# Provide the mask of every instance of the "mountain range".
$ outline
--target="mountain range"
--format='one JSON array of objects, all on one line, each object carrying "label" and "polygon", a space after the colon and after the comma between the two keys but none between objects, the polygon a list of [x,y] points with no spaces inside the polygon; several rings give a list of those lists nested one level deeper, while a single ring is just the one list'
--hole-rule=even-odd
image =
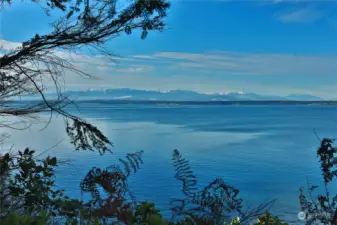
[{"label": "mountain range", "polygon": [[[283,96],[271,96],[261,95],[253,93],[234,92],[224,93],[209,93],[205,94],[187,90],[175,90],[165,91],[141,90],[126,88],[122,88],[118,89],[92,90],[82,91],[68,91],[63,94],[68,96],[72,99],[83,100],[92,100],[96,99],[103,100],[126,100],[135,101],[139,100],[154,101],[269,101],[274,100],[287,101],[323,101],[325,100],[317,96],[307,95],[303,95],[295,94],[282,97]],[[54,94],[49,94],[50,97]]]}]

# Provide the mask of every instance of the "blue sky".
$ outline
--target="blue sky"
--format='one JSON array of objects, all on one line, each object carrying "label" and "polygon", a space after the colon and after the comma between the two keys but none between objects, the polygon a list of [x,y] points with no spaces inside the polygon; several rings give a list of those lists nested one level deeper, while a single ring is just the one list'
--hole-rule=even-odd
[{"label": "blue sky", "polygon": [[[169,15],[166,20],[167,30],[162,33],[150,33],[146,40],[140,40],[140,35],[136,32],[130,36],[124,35],[106,44],[106,48],[122,57],[115,64],[97,55],[84,55],[70,56],[65,53],[58,53],[72,60],[78,67],[101,77],[99,81],[87,81],[69,74],[66,79],[68,89],[106,88],[115,88],[126,87],[142,89],[187,89],[202,92],[228,92],[233,91],[254,92],[262,94],[285,95],[295,93],[313,94],[328,98],[337,98],[337,2],[331,1],[279,0],[262,1],[258,0],[252,1],[209,0],[205,1],[173,0]],[[1,12],[0,37],[3,45],[9,46],[28,39],[36,33],[45,33],[49,31],[49,24],[58,15],[54,12],[52,17],[47,17],[37,5],[19,3]]]}]

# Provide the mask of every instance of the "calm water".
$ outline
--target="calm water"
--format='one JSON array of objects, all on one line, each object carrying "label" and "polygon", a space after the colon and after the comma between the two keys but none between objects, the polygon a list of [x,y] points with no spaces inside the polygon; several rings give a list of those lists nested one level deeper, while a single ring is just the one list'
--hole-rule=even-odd
[{"label": "calm water", "polygon": [[49,126],[42,131],[38,131],[44,124],[33,125],[28,131],[11,131],[15,149],[19,149],[27,146],[42,151],[51,147],[61,141],[57,146],[51,149],[49,153],[71,161],[58,167],[57,180],[58,185],[66,190],[67,194],[76,197],[80,197],[79,186],[80,181],[91,167],[95,166],[104,168],[114,163],[120,157],[127,153],[144,150],[144,164],[139,172],[132,177],[130,185],[138,200],[146,199],[157,203],[159,208],[168,213],[170,198],[181,196],[180,183],[174,180],[174,171],[171,160],[173,149],[178,149],[189,161],[199,181],[200,188],[217,177],[222,178],[228,183],[241,190],[241,197],[249,203],[254,204],[266,199],[278,199],[273,209],[275,213],[286,216],[290,220],[296,221],[299,210],[299,188],[307,185],[307,179],[311,183],[320,185],[322,180],[316,155],[316,150],[320,143],[314,132],[320,137],[337,137],[337,107],[331,106],[190,106],[82,104],[80,105],[81,115],[99,127],[114,143],[114,154],[108,154],[101,156],[92,152],[74,152],[64,132],[63,121],[59,118],[54,118]]}]

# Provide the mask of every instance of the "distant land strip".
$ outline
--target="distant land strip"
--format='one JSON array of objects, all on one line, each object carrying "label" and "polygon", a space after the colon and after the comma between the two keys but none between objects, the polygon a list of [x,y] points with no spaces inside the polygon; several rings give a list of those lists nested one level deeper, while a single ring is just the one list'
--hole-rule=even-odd
[{"label": "distant land strip", "polygon": [[146,100],[78,100],[77,103],[84,103],[107,104],[141,104],[146,105],[144,104],[151,105],[323,105],[337,105],[337,101],[301,101],[279,100],[274,100],[276,101],[271,100],[265,101],[266,100],[242,101],[166,101]]},{"label": "distant land strip", "polygon": [[[88,100],[75,100],[74,102],[77,104],[85,103],[96,104],[122,104],[127,105],[125,104],[146,105],[283,105],[287,106],[296,105],[311,106],[315,105],[322,106],[332,106],[337,105],[337,101],[304,101],[282,100],[249,100],[227,101],[176,101],[160,100],[162,101],[154,100],[117,100],[97,99],[95,100],[92,99]],[[36,103],[41,103],[41,100],[19,100],[17,101],[6,101],[7,103],[11,103],[15,105],[19,104]]]}]

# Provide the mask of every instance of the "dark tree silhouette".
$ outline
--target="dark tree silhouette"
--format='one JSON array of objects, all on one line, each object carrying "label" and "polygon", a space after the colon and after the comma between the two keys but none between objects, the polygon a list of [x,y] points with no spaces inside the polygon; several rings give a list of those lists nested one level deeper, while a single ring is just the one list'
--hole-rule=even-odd
[{"label": "dark tree silhouette", "polygon": [[333,194],[333,188],[331,191],[331,183],[337,176],[337,148],[333,146],[334,140],[330,139],[323,139],[320,146],[317,151],[317,155],[319,159],[321,166],[321,170],[324,181],[324,193],[316,196],[313,195],[318,186],[308,186],[308,194],[305,194],[303,187],[300,190],[300,200],[302,211],[306,213],[306,224],[309,225],[316,224],[333,225],[337,224],[337,194]]},{"label": "dark tree silhouette", "polygon": [[[42,112],[47,112],[60,114],[66,118],[66,130],[77,149],[90,150],[98,149],[102,154],[110,150],[111,142],[100,130],[78,117],[66,112],[65,107],[74,103],[62,94],[62,78],[66,72],[73,72],[85,78],[95,78],[92,75],[80,70],[72,63],[58,56],[57,51],[72,53],[83,47],[95,50],[111,59],[113,55],[104,48],[104,44],[109,40],[116,38],[124,33],[130,34],[135,30],[142,30],[141,39],[145,38],[149,31],[161,31],[166,27],[163,21],[170,4],[165,0],[134,0],[129,2],[127,6],[120,7],[117,0],[79,0],[75,1],[65,0],[47,0],[44,2],[32,1],[32,4],[39,3],[47,13],[54,8],[63,12],[63,16],[51,25],[52,31],[46,34],[37,34],[29,40],[23,42],[21,47],[11,50],[2,49],[4,53],[0,58],[0,116],[13,116],[21,118],[30,117]],[[19,104],[14,107],[11,101],[15,97],[26,96],[39,95],[41,100],[32,104]],[[53,81],[57,94],[57,98],[50,100],[45,97],[46,89],[44,84],[46,80]],[[2,7],[10,7],[11,0],[0,0]]]}]

